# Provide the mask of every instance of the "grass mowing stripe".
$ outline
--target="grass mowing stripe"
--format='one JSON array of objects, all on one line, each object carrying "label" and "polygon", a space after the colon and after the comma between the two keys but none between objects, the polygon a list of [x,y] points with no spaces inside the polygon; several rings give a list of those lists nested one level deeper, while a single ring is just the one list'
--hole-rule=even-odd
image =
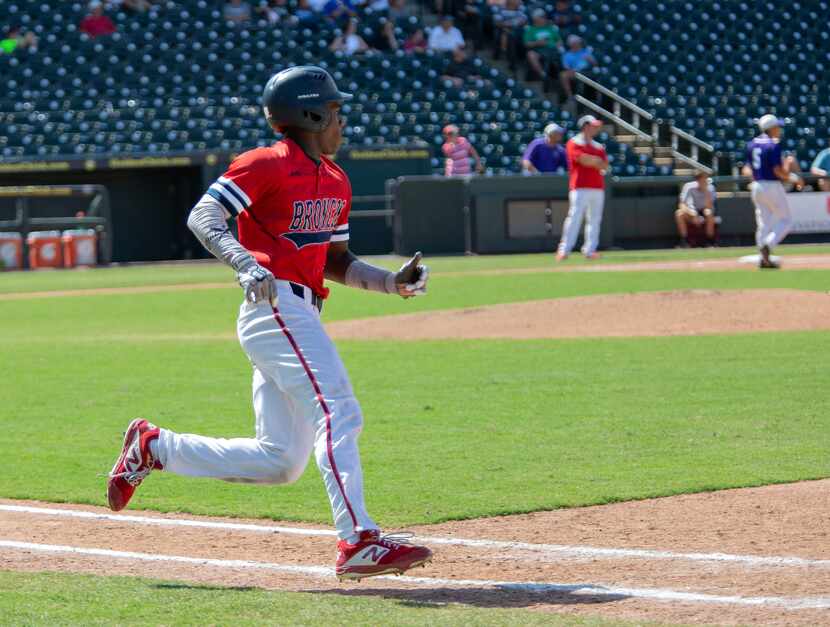
[{"label": "grass mowing stripe", "polygon": [[[731,487],[751,486],[830,476],[830,398],[815,391],[823,389],[826,357],[830,352],[830,332],[633,339],[399,343],[345,342],[339,345],[366,417],[361,447],[369,509],[385,527],[601,503]],[[15,460],[15,472],[0,474],[0,496],[104,505],[102,473],[111,467],[125,423],[138,414],[172,428],[229,437],[253,434],[249,369],[239,348],[214,342],[188,344],[186,352],[173,342],[77,348],[71,345],[18,350],[13,375],[0,380],[0,397],[8,399],[2,408],[0,457]],[[135,502],[138,508],[330,523],[330,511],[314,464],[296,485],[275,487],[240,485],[154,473],[142,487]]]},{"label": "grass mowing stripe", "polygon": [[[149,285],[168,285],[226,281],[231,285],[234,281],[233,271],[218,262],[207,262],[125,266],[67,271],[15,272],[0,274],[0,293],[109,287],[131,287]],[[434,273],[478,270],[548,268],[552,265],[552,253],[537,254],[427,257],[426,262]],[[603,254],[603,263],[618,263],[660,261],[679,261],[733,258],[757,253],[756,249],[748,247],[735,248],[610,251]],[[830,245],[785,245],[776,249],[776,255],[809,255],[830,253]],[[364,258],[377,265],[395,270],[404,262],[404,257],[390,256],[368,256]],[[587,262],[578,255],[568,260],[568,265],[580,265]]]},{"label": "grass mowing stripe", "polygon": [[70,573],[21,573],[0,571],[0,623],[32,626],[61,624],[78,625],[202,625],[209,624],[251,626],[270,625],[377,625],[381,616],[385,624],[404,625],[453,626],[457,625],[488,626],[584,625],[597,627],[632,626],[636,623],[532,612],[523,609],[479,608],[446,603],[341,594],[337,589],[312,593],[270,591],[249,587],[211,586],[136,577],[103,577]]}]

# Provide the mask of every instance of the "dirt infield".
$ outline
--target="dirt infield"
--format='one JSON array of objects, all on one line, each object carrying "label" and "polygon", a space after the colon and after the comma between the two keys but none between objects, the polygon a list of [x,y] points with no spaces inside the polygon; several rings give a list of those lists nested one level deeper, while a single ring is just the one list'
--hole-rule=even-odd
[{"label": "dirt infield", "polygon": [[64,571],[145,576],[229,586],[256,586],[272,589],[397,598],[404,602],[457,603],[488,607],[513,607],[548,612],[689,623],[817,625],[830,623],[830,480],[684,496],[412,528],[436,553],[435,562],[405,577],[369,579],[359,583],[339,584],[331,574],[334,539],[328,530],[302,525],[278,526],[274,523],[133,512],[113,514],[104,509],[0,500],[0,569],[28,571]]},{"label": "dirt infield", "polygon": [[784,289],[769,290],[695,290],[647,293],[600,295],[528,302],[343,321],[326,325],[330,334],[334,339],[387,340],[403,340],[501,338],[529,339],[541,338],[619,337],[747,333],[765,331],[830,330],[830,294]]}]

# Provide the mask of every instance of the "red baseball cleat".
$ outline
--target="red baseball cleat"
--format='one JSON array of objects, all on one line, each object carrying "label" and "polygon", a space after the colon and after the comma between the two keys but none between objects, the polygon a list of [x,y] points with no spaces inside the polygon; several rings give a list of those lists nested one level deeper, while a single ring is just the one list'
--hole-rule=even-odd
[{"label": "red baseball cleat", "polygon": [[556,257],[556,261],[559,262],[565,261],[568,257],[568,254],[567,254],[563,252],[557,252]]},{"label": "red baseball cleat", "polygon": [[596,260],[601,258],[601,255],[597,252],[593,252],[585,255],[585,258],[589,260]]},{"label": "red baseball cleat", "polygon": [[153,469],[162,469],[162,465],[152,457],[149,447],[149,441],[159,436],[159,429],[154,425],[143,419],[134,419],[129,425],[125,435],[121,452],[109,475],[107,486],[107,493],[109,508],[115,511],[120,511],[128,504],[135,490]]},{"label": "red baseball cleat", "polygon": [[338,544],[338,557],[336,565],[336,575],[341,580],[350,579],[359,580],[363,578],[388,574],[400,574],[416,566],[422,566],[432,560],[432,551],[426,547],[409,544],[404,534],[381,536],[379,530],[366,530],[361,532],[359,541],[354,545],[342,540]]}]

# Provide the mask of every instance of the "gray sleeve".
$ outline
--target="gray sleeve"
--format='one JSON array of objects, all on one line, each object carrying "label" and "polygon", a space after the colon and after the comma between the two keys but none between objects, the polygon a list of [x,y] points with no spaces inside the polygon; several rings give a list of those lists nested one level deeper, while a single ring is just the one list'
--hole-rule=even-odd
[{"label": "gray sleeve", "polygon": [[211,196],[205,194],[194,207],[189,215],[187,223],[189,228],[209,252],[238,272],[242,271],[257,263],[253,257],[236,239],[229,230],[227,223],[228,213],[221,203]]},{"label": "gray sleeve", "polygon": [[366,263],[359,260],[355,260],[348,267],[345,274],[345,284],[351,287],[383,293],[396,293],[397,289],[395,283],[395,273],[389,271]]}]

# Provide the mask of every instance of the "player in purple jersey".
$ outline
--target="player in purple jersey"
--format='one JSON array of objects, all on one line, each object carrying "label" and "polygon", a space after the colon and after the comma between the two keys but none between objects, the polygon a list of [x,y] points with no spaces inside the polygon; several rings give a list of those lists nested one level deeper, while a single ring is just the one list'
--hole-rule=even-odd
[{"label": "player in purple jersey", "polygon": [[771,249],[783,241],[791,228],[792,220],[785,190],[782,183],[791,182],[801,185],[803,183],[797,173],[791,171],[788,162],[784,160],[780,140],[784,122],[771,114],[765,114],[758,122],[761,134],[753,139],[747,146],[747,160],[742,171],[745,176],[752,176],[753,180],[750,188],[756,216],[756,241],[760,251],[759,267],[765,269],[774,269],[780,266],[770,258]]}]

